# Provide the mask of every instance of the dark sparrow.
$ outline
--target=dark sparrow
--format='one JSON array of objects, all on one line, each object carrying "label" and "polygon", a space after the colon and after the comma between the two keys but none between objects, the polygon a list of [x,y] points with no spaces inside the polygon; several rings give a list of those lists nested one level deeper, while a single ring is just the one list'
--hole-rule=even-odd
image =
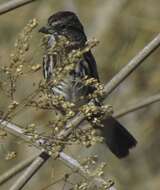
[{"label": "dark sparrow", "polygon": [[[63,36],[67,38],[71,45],[69,51],[77,49],[84,47],[87,40],[87,38],[84,32],[84,29],[80,21],[76,15],[73,12],[65,11],[63,12],[58,12],[49,17],[48,21],[47,26],[41,28],[39,31],[45,34],[49,34],[48,46],[53,46],[59,36]],[[85,76],[99,80],[96,63],[91,51],[83,53],[83,59],[76,63],[76,68],[75,66],[74,72],[70,72],[66,78],[62,82],[52,89],[53,93],[57,95],[63,95],[67,101],[78,102],[79,97],[83,95],[84,97],[88,94],[93,92],[93,88],[87,88],[80,86],[78,81],[82,80]],[[129,154],[129,149],[135,146],[137,142],[133,136],[120,124],[117,120],[110,116],[109,116],[104,119],[100,122],[105,126],[99,129],[101,130],[106,143],[110,149],[117,157],[122,158]],[[54,68],[58,63],[54,56],[46,53],[43,60],[43,71],[45,79],[49,80],[51,76],[54,72]]]}]

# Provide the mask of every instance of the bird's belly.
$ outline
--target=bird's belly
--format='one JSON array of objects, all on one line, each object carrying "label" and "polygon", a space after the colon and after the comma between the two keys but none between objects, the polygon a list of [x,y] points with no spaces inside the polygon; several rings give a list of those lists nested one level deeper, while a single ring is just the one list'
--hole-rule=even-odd
[{"label": "bird's belly", "polygon": [[52,87],[52,91],[54,95],[58,95],[59,97],[59,95],[64,97],[66,101],[69,101],[75,103],[77,105],[82,105],[87,102],[83,100],[86,98],[82,98],[88,94],[88,91],[87,90],[81,82],[75,81],[74,81],[70,77],[62,81],[56,86]]},{"label": "bird's belly", "polygon": [[64,100],[70,101],[71,99],[71,88],[69,83],[67,82],[69,81],[61,81],[59,84],[53,87],[52,86],[52,91],[54,95],[61,96],[62,96],[66,99]]}]

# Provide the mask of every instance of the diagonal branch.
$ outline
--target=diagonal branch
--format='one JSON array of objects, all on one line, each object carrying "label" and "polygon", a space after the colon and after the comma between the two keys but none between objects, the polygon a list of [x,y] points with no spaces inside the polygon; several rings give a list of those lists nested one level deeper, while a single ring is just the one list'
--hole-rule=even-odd
[{"label": "diagonal branch", "polygon": [[2,184],[18,173],[31,164],[33,161],[38,155],[35,155],[31,157],[26,159],[26,160],[23,161],[18,164],[4,173],[4,174],[0,176],[0,185]]},{"label": "diagonal branch", "polygon": [[44,152],[42,152],[32,163],[26,170],[11,187],[9,190],[21,190],[25,185],[31,178],[44,164],[48,159],[50,156]]},{"label": "diagonal branch", "polygon": [[[43,149],[40,154],[38,156],[33,162],[27,169],[24,173],[14,184],[9,190],[21,190],[23,187],[30,179],[43,165],[50,157],[50,155],[46,152]],[[105,184],[108,185],[110,184],[105,181],[105,180],[99,177],[91,177],[91,175],[87,169],[86,169],[76,160],[63,152],[60,152],[58,158],[62,161],[69,167],[76,170],[77,171],[92,183],[90,184],[94,184],[99,188],[103,187]],[[26,141],[30,141],[30,136],[25,135],[23,129],[22,129],[14,124],[0,119],[1,128],[4,129],[10,133],[17,136]],[[37,140],[33,145],[37,147],[39,149],[41,149],[41,146],[40,146],[43,142],[43,140]],[[113,186],[113,184],[110,185],[112,186],[105,189],[112,190],[116,190]]]},{"label": "diagonal branch", "polygon": [[144,101],[144,97],[142,100],[138,100],[136,104],[131,105],[121,110],[116,112],[114,115],[114,117],[118,118],[121,117],[122,117],[128,114],[143,108],[159,101],[160,101],[160,94],[159,94],[146,98]]},{"label": "diagonal branch", "polygon": [[11,0],[9,1],[4,3],[0,5],[0,15],[4,14],[15,9],[30,3],[36,0]]}]

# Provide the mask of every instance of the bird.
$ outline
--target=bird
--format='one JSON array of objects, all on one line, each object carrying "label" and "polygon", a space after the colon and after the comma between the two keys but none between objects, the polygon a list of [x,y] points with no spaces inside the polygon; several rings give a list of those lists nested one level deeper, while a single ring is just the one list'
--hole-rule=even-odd
[{"label": "bird", "polygon": [[[46,25],[40,28],[39,31],[45,35],[49,35],[48,43],[48,47],[54,46],[59,36],[63,36],[72,44],[69,48],[68,53],[74,50],[84,48],[87,41],[87,37],[85,33],[84,28],[81,22],[76,13],[69,11],[58,11],[49,17]],[[86,76],[89,78],[93,78],[100,82],[96,61],[90,49],[89,51],[83,53],[83,58],[77,62],[73,72],[70,72],[66,78],[54,87],[52,89],[53,93],[57,95],[63,95],[65,100],[77,103],[81,95],[86,96],[90,93],[94,93],[94,87],[87,88],[83,86],[83,83],[81,83],[82,78]],[[119,158],[123,158],[127,156],[131,148],[136,146],[137,141],[127,129],[116,119],[112,116],[107,116],[101,120],[101,124],[105,127],[101,127],[100,130],[103,137],[105,143],[114,155]],[[52,74],[54,78],[54,71],[56,64],[61,64],[55,59],[54,55],[45,53],[43,57],[43,74],[45,79],[49,80]],[[81,105],[85,104],[87,102],[81,102]],[[93,126],[97,129],[99,127]]]}]

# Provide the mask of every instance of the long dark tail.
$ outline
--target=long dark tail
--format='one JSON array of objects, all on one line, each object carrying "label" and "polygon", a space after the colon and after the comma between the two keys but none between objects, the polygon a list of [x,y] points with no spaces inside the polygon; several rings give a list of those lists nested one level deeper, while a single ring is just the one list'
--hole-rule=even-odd
[{"label": "long dark tail", "polygon": [[136,146],[137,142],[135,138],[114,118],[112,117],[106,117],[102,122],[104,126],[105,127],[101,128],[102,134],[104,138],[105,142],[108,146],[109,148],[112,152],[114,154],[119,158],[122,158],[128,155],[129,153],[129,149],[135,146]]}]

